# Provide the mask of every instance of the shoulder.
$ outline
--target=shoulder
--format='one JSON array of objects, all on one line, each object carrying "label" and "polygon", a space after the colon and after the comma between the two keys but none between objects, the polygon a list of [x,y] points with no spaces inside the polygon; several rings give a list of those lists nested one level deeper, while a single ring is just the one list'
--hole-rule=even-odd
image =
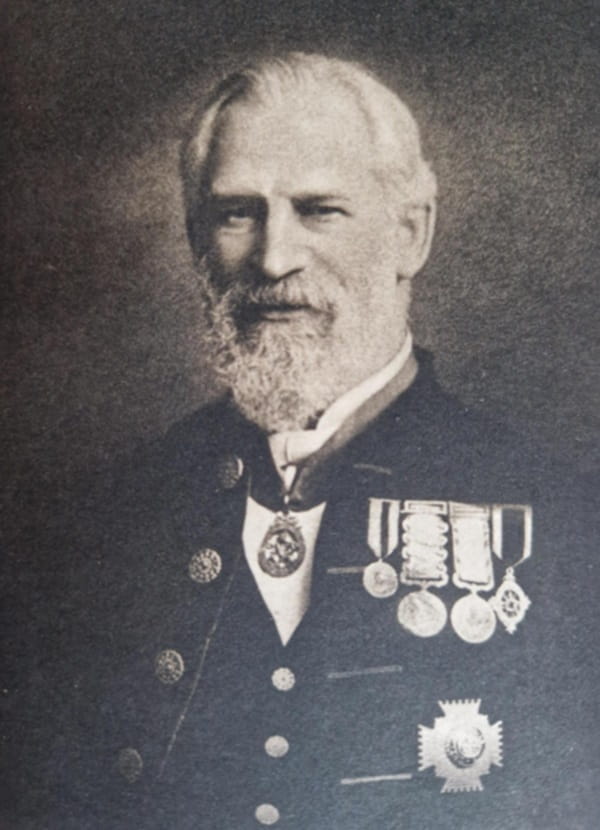
[{"label": "shoulder", "polygon": [[558,490],[566,493],[579,486],[577,472],[544,452],[533,440],[488,414],[466,404],[439,384],[435,375],[432,355],[418,349],[419,372],[412,385],[356,442],[356,451],[374,458],[418,487],[422,484],[425,489],[437,482],[438,488],[458,494],[459,489],[473,500],[516,499],[537,500],[545,493]]}]

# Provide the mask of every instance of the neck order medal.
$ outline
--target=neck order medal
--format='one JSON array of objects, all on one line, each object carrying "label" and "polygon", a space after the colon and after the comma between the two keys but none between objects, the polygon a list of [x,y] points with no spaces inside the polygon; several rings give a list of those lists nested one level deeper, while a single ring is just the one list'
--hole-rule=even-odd
[{"label": "neck order medal", "polygon": [[300,526],[295,517],[288,513],[278,513],[268,530],[261,544],[258,555],[259,567],[266,573],[275,578],[286,577],[298,570],[305,558],[306,552],[306,547]]}]

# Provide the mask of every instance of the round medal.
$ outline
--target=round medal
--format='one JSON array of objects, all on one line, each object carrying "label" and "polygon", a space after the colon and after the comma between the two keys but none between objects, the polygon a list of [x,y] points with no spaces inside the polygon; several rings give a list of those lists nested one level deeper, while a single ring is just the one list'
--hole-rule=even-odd
[{"label": "round medal", "polygon": [[300,527],[294,517],[287,515],[276,516],[272,525],[267,532],[259,551],[258,558],[260,568],[270,576],[278,578],[290,575],[296,571],[305,559],[306,548]]},{"label": "round medal", "polygon": [[445,742],[445,750],[447,758],[457,767],[461,769],[465,769],[473,766],[482,755],[486,747],[485,737],[480,729],[473,725],[461,725],[449,732]]},{"label": "round medal", "polygon": [[429,637],[437,635],[445,626],[447,619],[447,608],[441,599],[425,590],[420,590],[408,594],[400,601],[397,612],[397,618],[399,623],[414,635],[421,637]]},{"label": "round medal", "polygon": [[378,560],[365,567],[362,580],[365,590],[372,596],[378,598],[386,598],[392,596],[397,591],[399,583],[397,573],[393,566],[383,561]]},{"label": "round medal", "polygon": [[496,617],[493,610],[487,601],[474,592],[457,600],[451,611],[451,623],[456,633],[466,642],[475,644],[485,642],[493,635],[496,625]]}]

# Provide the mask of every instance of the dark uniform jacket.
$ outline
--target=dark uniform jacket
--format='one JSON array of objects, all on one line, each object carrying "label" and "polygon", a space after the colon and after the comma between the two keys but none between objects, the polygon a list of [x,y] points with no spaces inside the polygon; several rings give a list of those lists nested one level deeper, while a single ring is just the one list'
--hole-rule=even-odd
[{"label": "dark uniform jacket", "polygon": [[[297,509],[328,501],[316,546],[310,608],[287,646],[282,645],[244,559],[240,537],[247,493],[276,511],[283,505],[266,438],[223,403],[205,409],[107,475],[99,475],[59,505],[46,525],[44,546],[30,533],[38,567],[23,575],[24,549],[13,550],[15,594],[11,608],[11,647],[20,659],[9,665],[7,828],[234,830],[270,825],[305,830],[493,830],[561,830],[598,827],[598,730],[594,654],[594,585],[597,581],[597,519],[589,493],[506,430],[470,412],[437,386],[428,355],[419,353],[420,369],[414,383],[364,430],[324,460]],[[500,621],[486,642],[466,643],[448,622],[435,637],[415,636],[397,622],[398,602],[416,587],[404,586],[393,596],[376,599],[364,589],[360,569],[376,560],[367,543],[370,498],[399,502],[401,520],[414,500],[475,505],[532,505],[533,553],[514,573],[531,606],[513,634]],[[495,587],[480,594],[487,600],[501,584],[507,568],[521,556],[522,528],[506,523],[502,559],[493,555]],[[470,591],[452,584],[453,559],[448,555],[449,584],[433,591],[449,610]],[[402,541],[387,560],[400,572]],[[205,570],[207,548],[217,554]]]}]

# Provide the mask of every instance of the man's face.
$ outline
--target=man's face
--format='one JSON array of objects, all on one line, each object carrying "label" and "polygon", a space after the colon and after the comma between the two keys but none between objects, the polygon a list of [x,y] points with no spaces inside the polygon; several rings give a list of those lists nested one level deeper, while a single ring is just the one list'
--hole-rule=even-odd
[{"label": "man's face", "polygon": [[374,148],[366,119],[350,99],[327,92],[318,100],[277,100],[267,104],[250,101],[231,105],[222,115],[210,164],[208,261],[213,279],[220,291],[232,287],[242,292],[236,320],[240,333],[247,331],[254,335],[278,331],[299,340],[308,335],[330,350],[332,376],[343,369],[347,388],[367,376],[389,360],[404,340],[407,292],[398,279],[400,238],[397,206],[391,204],[382,184],[374,173]]}]

